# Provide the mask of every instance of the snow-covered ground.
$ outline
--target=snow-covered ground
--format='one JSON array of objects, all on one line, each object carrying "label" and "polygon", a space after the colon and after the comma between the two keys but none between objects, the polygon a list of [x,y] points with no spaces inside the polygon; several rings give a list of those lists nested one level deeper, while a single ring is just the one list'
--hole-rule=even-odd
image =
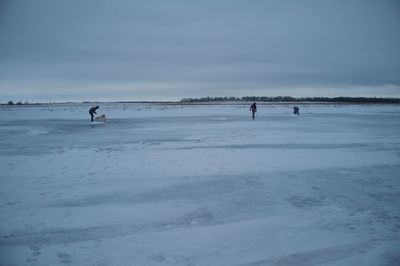
[{"label": "snow-covered ground", "polygon": [[291,105],[259,105],[257,120],[251,121],[248,105],[187,106],[154,104],[101,104],[97,114],[107,114],[108,123],[89,123],[88,105],[69,104],[50,106],[0,106],[0,265],[218,265],[400,265],[400,106],[366,106],[300,105],[301,116],[291,115]]}]

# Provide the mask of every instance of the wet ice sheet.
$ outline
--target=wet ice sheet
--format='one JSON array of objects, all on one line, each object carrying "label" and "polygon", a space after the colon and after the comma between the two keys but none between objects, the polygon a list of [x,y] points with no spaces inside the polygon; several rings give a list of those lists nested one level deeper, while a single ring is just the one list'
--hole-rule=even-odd
[{"label": "wet ice sheet", "polygon": [[399,265],[400,198],[399,163],[400,109],[395,106],[312,106],[301,108],[301,116],[292,116],[290,106],[260,106],[256,121],[251,121],[248,106],[199,106],[115,105],[100,106],[110,120],[106,123],[90,124],[86,106],[30,107],[12,109],[4,107],[0,111],[0,168],[1,172],[0,207],[2,218],[0,225],[0,264],[13,265],[262,265]]}]

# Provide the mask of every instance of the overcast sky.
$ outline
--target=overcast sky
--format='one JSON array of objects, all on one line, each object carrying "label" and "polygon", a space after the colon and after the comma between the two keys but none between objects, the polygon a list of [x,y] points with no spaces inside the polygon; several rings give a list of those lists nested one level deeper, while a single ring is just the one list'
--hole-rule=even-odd
[{"label": "overcast sky", "polygon": [[130,100],[177,100],[184,97],[217,96],[268,96],[273,95],[310,96],[369,96],[400,97],[400,0],[359,0],[281,1],[249,0],[245,1],[225,0],[196,1],[154,0],[135,1],[39,0],[34,1],[0,0],[0,103],[9,100],[47,101],[50,97],[53,101]]}]

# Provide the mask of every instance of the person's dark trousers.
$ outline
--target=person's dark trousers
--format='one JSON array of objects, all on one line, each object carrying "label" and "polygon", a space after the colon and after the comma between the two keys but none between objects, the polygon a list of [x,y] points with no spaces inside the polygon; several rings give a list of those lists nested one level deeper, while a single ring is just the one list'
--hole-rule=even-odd
[{"label": "person's dark trousers", "polygon": [[95,121],[94,120],[94,114],[92,113],[90,113],[91,117],[91,122]]}]

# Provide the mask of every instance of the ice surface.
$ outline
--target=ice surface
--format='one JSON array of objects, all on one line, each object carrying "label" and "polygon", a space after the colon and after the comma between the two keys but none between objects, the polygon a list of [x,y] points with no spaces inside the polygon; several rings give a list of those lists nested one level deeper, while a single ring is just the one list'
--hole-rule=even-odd
[{"label": "ice surface", "polygon": [[400,265],[400,107],[372,105],[300,105],[300,116],[293,115],[291,105],[259,105],[256,121],[251,121],[248,105],[221,105],[101,104],[99,111],[107,116],[107,123],[90,123],[89,105],[67,104],[50,106],[0,106],[0,213],[0,265]]}]

